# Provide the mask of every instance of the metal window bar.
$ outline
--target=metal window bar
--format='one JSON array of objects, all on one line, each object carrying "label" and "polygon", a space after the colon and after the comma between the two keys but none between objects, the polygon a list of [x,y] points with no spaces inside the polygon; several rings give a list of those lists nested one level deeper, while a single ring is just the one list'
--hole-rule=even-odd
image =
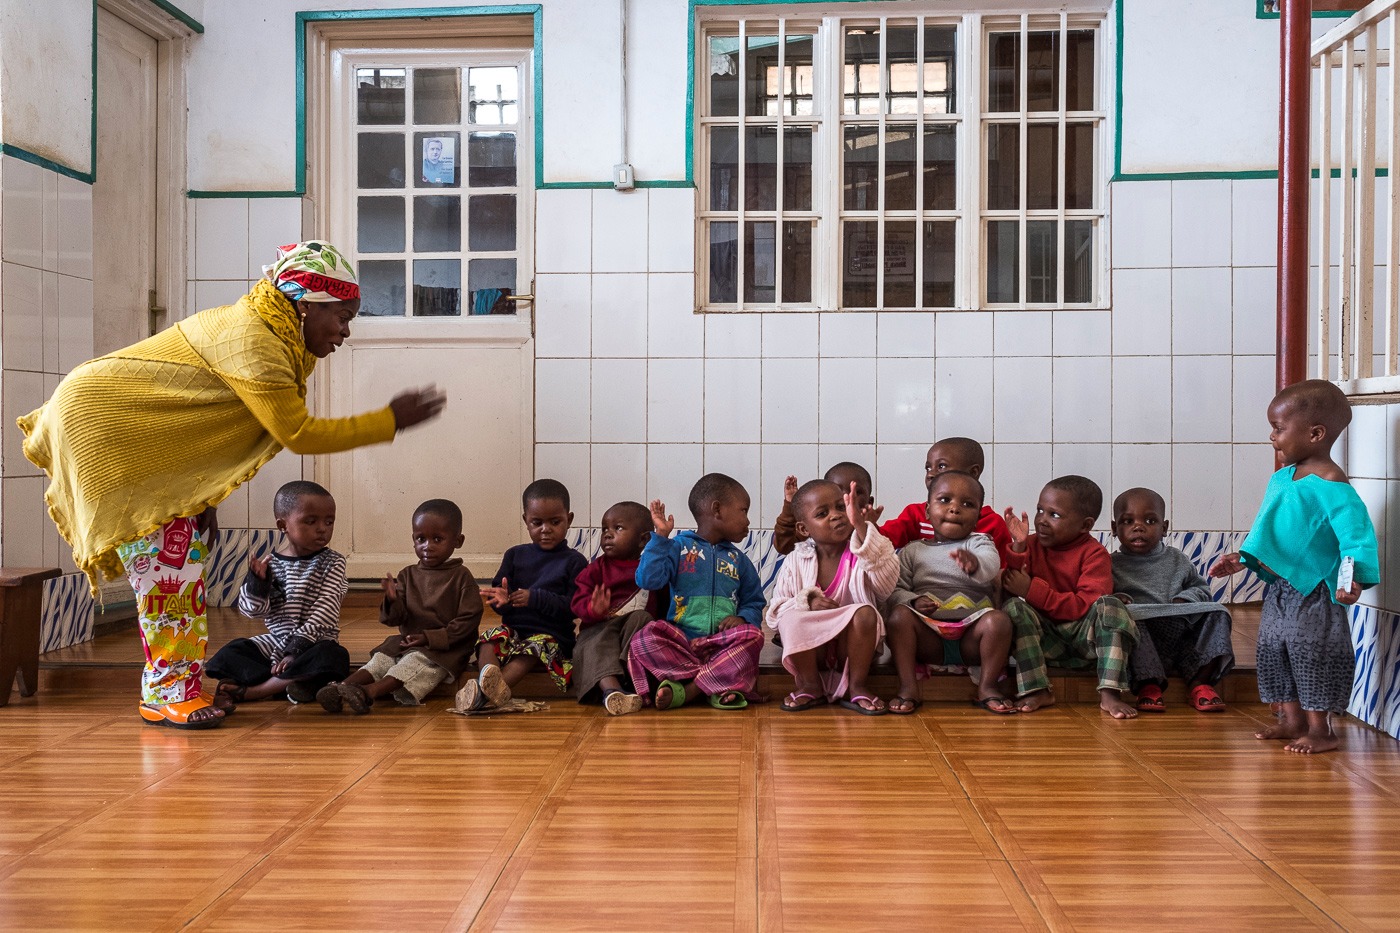
[{"label": "metal window bar", "polygon": [[737,110],[737,201],[735,274],[736,278],[735,302],[738,310],[745,310],[746,265],[744,256],[747,200],[746,140],[747,132],[747,64],[748,54],[747,21],[741,20],[739,26]]},{"label": "metal window bar", "polygon": [[1319,237],[1319,267],[1317,285],[1318,321],[1317,334],[1317,358],[1320,378],[1328,378],[1331,358],[1330,344],[1331,302],[1331,237],[1332,195],[1331,170],[1332,128],[1332,68],[1330,56],[1324,56],[1321,64],[1319,90],[1320,114],[1319,177],[1320,187],[1317,218]]},{"label": "metal window bar", "polygon": [[1019,210],[1018,233],[1018,273],[1017,303],[1023,305],[1027,303],[1029,291],[1028,208],[1028,141],[1029,119],[1028,112],[1029,76],[1029,15],[1021,14],[1020,19],[1019,57],[1017,78],[1019,89],[1019,123],[1018,146],[1019,189],[1018,206]]},{"label": "metal window bar", "polygon": [[1358,128],[1360,138],[1356,185],[1358,202],[1357,221],[1358,225],[1356,266],[1357,278],[1353,326],[1353,350],[1355,378],[1369,378],[1372,374],[1373,345],[1371,320],[1374,297],[1375,261],[1374,241],[1375,217],[1376,119],[1376,48],[1377,30],[1374,24],[1366,30],[1366,51],[1362,64],[1362,76],[1358,89],[1361,100],[1361,117]]},{"label": "metal window bar", "polygon": [[773,298],[774,307],[781,307],[783,303],[784,210],[785,150],[784,120],[785,116],[783,101],[787,87],[786,60],[786,18],[779,17],[777,30],[778,42],[777,70],[779,102],[775,134],[775,207],[773,245],[774,254],[773,265],[774,293]]},{"label": "metal window bar", "polygon": [[1400,374],[1400,276],[1396,276],[1400,261],[1400,199],[1395,192],[1397,182],[1393,169],[1397,153],[1400,152],[1400,119],[1396,119],[1396,108],[1400,98],[1400,68],[1396,68],[1396,53],[1400,39],[1400,12],[1392,10],[1387,18],[1390,61],[1388,68],[1390,110],[1388,132],[1388,162],[1392,169],[1390,174],[1386,234],[1385,348],[1384,376],[1392,378]]},{"label": "metal window bar", "polygon": [[1342,51],[1342,139],[1340,169],[1341,176],[1340,273],[1340,332],[1338,380],[1352,379],[1353,366],[1348,351],[1352,341],[1352,310],[1354,278],[1355,192],[1354,168],[1355,164],[1355,116],[1354,43],[1349,37],[1344,44]]},{"label": "metal window bar", "polygon": [[1067,265],[1065,228],[1067,195],[1066,183],[1067,125],[1066,115],[1067,107],[1067,64],[1068,56],[1067,15],[1061,11],[1059,18],[1058,100],[1057,163],[1057,209],[1056,235],[1057,249],[1054,265],[1057,284],[1056,295],[1057,305],[1063,306],[1065,302],[1066,271]]}]

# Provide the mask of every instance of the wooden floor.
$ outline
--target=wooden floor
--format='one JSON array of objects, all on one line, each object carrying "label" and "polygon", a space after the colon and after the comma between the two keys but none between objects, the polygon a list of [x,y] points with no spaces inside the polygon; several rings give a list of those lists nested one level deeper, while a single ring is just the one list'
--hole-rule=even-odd
[{"label": "wooden floor", "polygon": [[1205,716],[1178,706],[1161,716],[1119,724],[1086,703],[1068,703],[1032,716],[996,717],[957,702],[929,703],[917,716],[868,718],[834,708],[787,715],[772,704],[732,714],[699,707],[613,719],[564,698],[542,713],[467,719],[446,712],[444,699],[417,710],[383,705],[365,718],[344,718],[280,702],[244,705],[222,729],[190,734],[141,725],[131,673],[50,669],[40,694],[0,709],[0,926],[7,930],[845,930],[1263,930],[1400,928],[1400,745],[1351,720],[1341,725],[1345,752],[1305,759],[1252,739],[1268,708],[1235,702],[1226,714]]}]

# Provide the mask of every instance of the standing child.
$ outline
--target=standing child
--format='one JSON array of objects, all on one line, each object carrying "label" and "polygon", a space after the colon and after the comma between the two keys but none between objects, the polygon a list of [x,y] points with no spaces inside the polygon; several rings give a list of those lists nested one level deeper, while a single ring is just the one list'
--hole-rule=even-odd
[{"label": "standing child", "polygon": [[285,538],[270,557],[249,559],[249,573],[239,593],[238,608],[245,616],[263,620],[269,630],[266,634],[230,641],[208,661],[207,672],[219,680],[214,705],[231,713],[239,702],[262,699],[284,693],[294,703],[309,703],[324,684],[344,678],[349,670],[349,653],[338,643],[340,604],[348,588],[343,555],[329,549],[336,513],[335,500],[325,488],[310,481],[293,481],[282,486],[274,497],[274,516]]},{"label": "standing child", "polygon": [[895,586],[899,565],[892,546],[878,531],[858,504],[855,481],[845,490],[826,480],[812,480],[798,489],[793,501],[795,528],[803,537],[780,571],[767,614],[768,624],[782,634],[783,665],[794,677],[795,687],[782,704],[783,711],[799,711],[839,699],[841,706],[869,716],[883,714],[887,706],[865,687],[869,669],[885,630],[879,609]]},{"label": "standing child", "polygon": [[[894,591],[888,624],[890,645],[900,680],[899,694],[889,704],[892,713],[912,713],[921,705],[915,673],[917,663],[981,666],[975,705],[995,714],[1029,713],[1054,703],[1040,650],[1036,626],[1023,616],[1017,619],[994,607],[995,589],[1002,565],[992,538],[975,530],[983,508],[984,490],[979,480],[963,471],[945,470],[932,475],[925,515],[935,537],[912,540],[900,553],[898,583]],[[1016,700],[1007,697],[999,686],[1013,649],[1016,657]]]},{"label": "standing child", "polygon": [[[1280,722],[1256,734],[1257,739],[1287,739],[1286,750],[1303,754],[1325,752],[1339,747],[1330,716],[1348,709],[1356,666],[1346,606],[1356,604],[1363,590],[1380,582],[1376,539],[1367,510],[1342,469],[1331,458],[1331,445],[1352,420],[1345,394],[1331,382],[1307,379],[1277,393],[1268,409],[1271,443],[1285,464],[1270,479],[1254,523],[1239,552],[1225,555],[1209,571],[1213,577],[1224,577],[1249,567],[1267,581],[1256,652],[1261,701],[1278,705]],[[1351,560],[1351,583],[1347,585],[1343,562]]]},{"label": "standing child", "polygon": [[1210,587],[1183,552],[1162,542],[1168,527],[1164,498],[1150,488],[1132,487],[1114,500],[1111,527],[1121,546],[1112,556],[1115,596],[1125,604],[1138,629],[1139,640],[1128,661],[1138,711],[1164,712],[1163,692],[1167,684],[1167,667],[1174,668],[1189,683],[1192,708],[1202,712],[1224,711],[1225,703],[1214,687],[1234,666],[1229,612],[1223,605],[1210,601]]},{"label": "standing child", "polygon": [[470,710],[505,706],[511,702],[511,690],[527,673],[541,667],[548,671],[561,693],[568,689],[572,666],[569,659],[574,643],[573,615],[570,606],[577,576],[587,564],[585,557],[565,543],[573,519],[568,488],[554,479],[538,479],[527,486],[522,495],[523,519],[532,542],[509,548],[491,585],[481,595],[501,614],[502,622],[479,635],[477,646],[478,678],[467,682],[457,695],[457,709]]},{"label": "standing child", "polygon": [[[856,505],[859,514],[866,515],[871,522],[878,522],[884,507],[872,508],[873,492],[873,482],[868,470],[856,463],[849,461],[842,461],[831,467],[824,475],[823,479],[836,485],[843,493],[855,485]],[[807,538],[797,527],[797,518],[793,504],[793,499],[798,490],[799,483],[795,476],[787,476],[784,485],[784,501],[773,530],[773,547],[779,554],[786,555],[792,552],[797,543]]]},{"label": "standing child", "polygon": [[600,702],[611,716],[638,712],[643,704],[640,696],[632,690],[625,668],[627,651],[633,636],[642,627],[664,612],[664,594],[639,588],[635,579],[643,547],[651,536],[652,520],[646,505],[626,500],[612,506],[603,514],[600,545],[602,554],[578,575],[571,608],[581,623],[573,655],[573,681],[580,705]]},{"label": "standing child", "polygon": [[[975,440],[964,437],[951,437],[938,440],[927,452],[924,479],[926,490],[930,490],[935,477],[946,470],[966,473],[979,480],[985,466],[985,456],[982,446]],[[909,504],[898,516],[881,525],[881,530],[898,549],[915,540],[932,540],[938,537],[927,511],[927,500]],[[1010,541],[1006,523],[990,505],[984,504],[977,518],[975,531],[991,538],[995,545],[1002,564],[1006,563]]]},{"label": "standing child", "polygon": [[713,473],[703,476],[691,490],[688,503],[697,524],[696,531],[683,531],[671,540],[674,522],[659,499],[650,504],[654,533],[644,549],[635,582],[648,591],[670,587],[672,598],[666,621],[651,621],[635,634],[628,655],[628,669],[639,694],[645,698],[651,689],[650,678],[660,681],[653,702],[658,710],[673,709],[704,694],[715,709],[744,709],[756,685],[758,662],[764,639],[759,627],[765,602],[757,570],[736,543],[748,536],[750,498],[741,483],[725,474]]},{"label": "standing child", "polygon": [[404,568],[396,577],[388,576],[380,583],[384,596],[380,609],[380,623],[398,628],[398,634],[389,637],[374,649],[368,662],[343,682],[329,684],[316,693],[316,699],[328,712],[337,713],[347,706],[356,714],[368,713],[376,699],[389,694],[401,705],[418,706],[441,684],[454,682],[467,667],[483,613],[482,597],[472,572],[452,553],[464,543],[462,512],[456,504],[447,499],[431,499],[419,505],[412,518],[412,537],[419,563]]},{"label": "standing child", "polygon": [[1068,475],[1054,479],[1041,490],[1034,522],[1036,534],[1031,535],[1025,512],[1018,517],[1009,507],[1004,515],[1011,534],[1011,552],[1002,579],[1003,590],[1014,597],[1002,606],[1015,623],[1031,622],[1040,632],[1035,652],[1043,655],[1043,661],[1071,668],[1096,666],[1102,709],[1117,720],[1136,718],[1137,710],[1122,699],[1122,692],[1128,688],[1127,660],[1137,642],[1137,627],[1120,601],[1112,597],[1112,564],[1108,551],[1089,534],[1102,509],[1102,493],[1098,485],[1084,476]]}]

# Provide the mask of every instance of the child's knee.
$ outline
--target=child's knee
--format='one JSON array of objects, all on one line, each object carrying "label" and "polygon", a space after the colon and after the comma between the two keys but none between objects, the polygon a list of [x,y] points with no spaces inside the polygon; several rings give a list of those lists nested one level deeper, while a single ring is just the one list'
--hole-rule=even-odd
[{"label": "child's knee", "polygon": [[893,607],[886,621],[887,627],[893,630],[905,630],[916,621],[916,617],[911,609],[903,605]]},{"label": "child's knee", "polygon": [[873,606],[863,605],[857,611],[854,615],[852,621],[853,625],[863,629],[873,629],[878,625],[879,617],[877,610]]}]

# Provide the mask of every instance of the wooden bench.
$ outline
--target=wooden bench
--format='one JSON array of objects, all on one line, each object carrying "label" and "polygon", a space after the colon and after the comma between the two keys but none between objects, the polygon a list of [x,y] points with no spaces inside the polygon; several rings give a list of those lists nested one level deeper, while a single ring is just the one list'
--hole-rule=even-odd
[{"label": "wooden bench", "polygon": [[0,568],[0,685],[0,707],[8,704],[12,685],[18,674],[20,696],[33,696],[38,687],[38,665],[43,589],[43,582],[60,575],[59,568]]}]

